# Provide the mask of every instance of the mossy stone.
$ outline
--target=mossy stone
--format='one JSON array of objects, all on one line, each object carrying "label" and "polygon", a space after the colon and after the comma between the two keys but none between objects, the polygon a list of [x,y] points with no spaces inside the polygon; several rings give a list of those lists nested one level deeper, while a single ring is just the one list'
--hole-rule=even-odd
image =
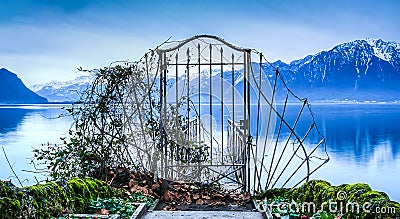
[{"label": "mossy stone", "polygon": [[[257,195],[258,198],[266,198],[272,202],[276,200],[276,198],[284,198],[286,202],[292,202],[292,200],[299,204],[307,202],[312,202],[317,206],[322,206],[322,203],[326,202],[327,203],[332,202],[339,206],[346,206],[346,204],[356,202],[362,207],[364,203],[370,204],[369,205],[371,212],[362,211],[356,212],[345,212],[342,216],[342,218],[400,218],[400,204],[390,200],[386,193],[377,191],[373,191],[369,185],[364,183],[344,184],[337,186],[332,186],[329,182],[322,180],[312,180],[305,183],[297,188],[272,189]],[[374,214],[370,213],[376,208],[384,208],[395,208],[395,213]],[[324,205],[324,209],[329,213],[327,205]],[[338,193],[343,193],[345,196],[339,196]]]},{"label": "mossy stone", "polygon": [[60,216],[62,212],[75,213],[82,213],[90,203],[90,199],[119,197],[121,198],[125,197],[125,193],[122,190],[113,188],[102,181],[96,179],[86,178],[82,179],[74,178],[65,183],[48,182],[20,188],[14,186],[10,186],[5,183],[0,181],[0,212],[1,218],[50,218]]}]

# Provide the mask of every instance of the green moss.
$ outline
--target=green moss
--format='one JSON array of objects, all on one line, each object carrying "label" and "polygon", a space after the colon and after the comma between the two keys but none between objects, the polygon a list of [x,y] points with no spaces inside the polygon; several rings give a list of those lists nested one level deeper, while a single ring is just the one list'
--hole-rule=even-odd
[{"label": "green moss", "polygon": [[17,193],[16,192],[13,188],[9,186],[4,182],[0,181],[0,197],[4,197],[15,198]]},{"label": "green moss", "polygon": [[321,203],[330,199],[332,195],[333,191],[330,189],[332,188],[330,183],[326,181],[322,180],[313,180],[309,182],[304,184],[300,187],[292,190],[289,190],[286,195],[286,197],[290,198],[292,200],[297,200],[303,202],[319,202]]},{"label": "green moss", "polygon": [[77,178],[75,179],[71,179],[68,184],[69,184],[69,188],[74,195],[80,197],[85,197],[90,196],[90,191],[88,186],[86,182],[82,179]]},{"label": "green moss", "polygon": [[382,193],[375,191],[369,191],[360,195],[358,199],[356,199],[356,201],[362,203],[370,201],[382,200],[389,201],[389,197],[386,195],[382,195]]},{"label": "green moss", "polygon": [[274,189],[267,190],[265,193],[259,194],[255,196],[255,199],[262,199],[266,197],[270,198],[271,199],[283,198],[287,198],[286,193],[287,195],[290,189],[282,188],[280,189],[276,188],[272,188]]},{"label": "green moss", "polygon": [[1,181],[0,182],[0,215],[5,215],[9,217],[10,218],[15,218],[19,216],[21,209],[21,204],[19,199],[18,201],[18,192],[10,186],[9,186],[5,183]]},{"label": "green moss", "polygon": [[102,181],[88,178],[82,179],[75,178],[63,185],[59,183],[51,182],[20,188],[9,186],[0,181],[0,212],[1,218],[16,218],[20,217],[25,218],[48,218],[60,216],[62,211],[70,213],[83,213],[86,208],[90,203],[90,200],[99,197],[103,198],[120,197],[125,197],[125,193],[121,190],[112,188]]},{"label": "green moss", "polygon": [[99,197],[101,198],[118,197],[123,197],[124,193],[109,186],[105,182],[95,179],[87,178],[83,179],[75,178],[76,179],[71,179],[68,183],[70,195],[71,203],[71,207],[70,211],[78,212],[82,212],[88,205],[91,199],[95,199]]},{"label": "green moss", "polygon": [[6,198],[2,197],[1,199],[0,197],[0,215],[9,215],[10,218],[17,218],[21,209],[20,202],[19,200],[15,200],[11,198]]},{"label": "green moss", "polygon": [[[284,198],[286,202],[294,201],[297,203],[313,202],[316,206],[320,206],[325,202],[336,202],[337,206],[346,206],[347,203],[352,203],[357,202],[362,207],[364,203],[368,203],[371,210],[371,212],[365,212],[361,210],[359,213],[355,212],[346,212],[342,218],[400,218],[400,204],[390,200],[386,193],[372,190],[369,185],[364,183],[348,184],[344,184],[337,186],[333,186],[328,182],[321,180],[313,180],[303,184],[299,188],[289,189],[271,189],[257,196],[258,199],[265,198],[271,201]],[[396,213],[389,213],[381,214],[371,213],[377,208],[394,208]],[[345,194],[338,199],[339,193]],[[329,210],[325,204],[324,210]]]},{"label": "green moss", "polygon": [[69,200],[65,190],[57,184],[53,182],[49,182],[44,184],[39,184],[28,187],[25,188],[26,194],[33,197],[33,204],[36,208],[36,215],[42,218],[47,218],[56,215],[60,214],[63,207],[69,204]]},{"label": "green moss", "polygon": [[92,190],[97,190],[97,189],[99,186],[97,180],[88,178],[87,179],[86,177],[85,182],[87,185],[89,189],[89,190],[94,191]]}]

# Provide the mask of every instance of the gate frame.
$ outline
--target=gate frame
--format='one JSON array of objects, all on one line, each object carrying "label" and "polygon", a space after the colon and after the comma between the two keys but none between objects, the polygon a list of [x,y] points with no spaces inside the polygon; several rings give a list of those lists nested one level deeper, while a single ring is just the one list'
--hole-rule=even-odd
[{"label": "gate frame", "polygon": [[[213,164],[212,145],[212,139],[211,142],[211,164],[200,164],[202,168],[206,168],[220,176],[212,182],[215,182],[224,178],[234,181],[239,185],[233,190],[241,189],[245,191],[250,192],[250,153],[251,142],[252,136],[250,136],[250,90],[249,73],[251,69],[251,49],[246,49],[235,46],[218,37],[210,35],[198,35],[182,41],[177,45],[173,47],[165,49],[157,48],[156,51],[159,57],[160,75],[159,81],[160,85],[160,107],[161,111],[165,116],[166,110],[167,78],[167,69],[172,66],[179,65],[185,65],[189,66],[189,57],[187,64],[181,63],[172,64],[167,62],[167,53],[178,50],[183,46],[195,40],[203,38],[215,40],[222,43],[222,47],[226,46],[237,52],[243,52],[244,89],[243,87],[244,101],[243,107],[244,113],[244,118],[238,124],[228,120],[228,126],[227,134],[236,136],[238,132],[241,133],[241,141],[240,145],[244,146],[241,154],[239,158],[240,164],[233,162],[229,164],[224,164],[223,166],[231,167],[234,171],[227,174],[219,173],[213,170],[212,167],[221,166],[217,164]],[[163,121],[161,119],[159,129],[161,135],[160,142],[162,152],[161,155],[161,176],[167,180],[170,168],[173,175],[173,168],[177,165],[172,165],[169,161],[171,158],[168,153],[168,137],[164,127]],[[222,62],[222,57],[220,63],[211,63],[212,57],[211,48],[212,44],[210,44],[210,63],[201,64],[199,56],[199,71],[201,65],[209,65],[211,70],[212,65],[217,65],[221,66],[228,65],[235,65],[232,53],[232,63]],[[235,174],[236,180],[229,176],[233,174]],[[189,70],[186,74],[188,79],[190,75]],[[222,137],[225,133],[223,129]],[[228,132],[232,129],[233,133]],[[229,142],[227,142],[227,147],[229,146]],[[221,68],[221,75],[223,72]],[[211,72],[210,70],[210,79],[211,77]],[[198,48],[200,49],[200,43]],[[232,76],[234,73],[232,70]],[[235,145],[235,139],[233,143]],[[179,166],[184,167],[185,165]],[[190,167],[190,165],[185,166]]]}]

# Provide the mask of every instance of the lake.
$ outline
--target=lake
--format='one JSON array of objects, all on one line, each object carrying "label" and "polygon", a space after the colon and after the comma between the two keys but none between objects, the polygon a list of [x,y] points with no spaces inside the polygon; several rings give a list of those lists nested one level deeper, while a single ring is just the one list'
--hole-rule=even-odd
[{"label": "lake", "polygon": [[[331,160],[311,177],[315,179],[324,179],[335,185],[346,183],[364,182],[370,184],[372,189],[386,192],[393,200],[400,201],[400,188],[398,184],[400,177],[400,129],[398,125],[400,121],[400,105],[394,104],[312,104],[312,108],[316,118],[319,128],[326,137],[329,156]],[[8,157],[14,169],[25,185],[35,184],[34,174],[22,170],[35,170],[29,163],[33,148],[37,147],[41,144],[49,142],[56,143],[61,142],[60,137],[66,136],[71,125],[72,119],[68,117],[57,118],[61,113],[65,113],[61,105],[20,105],[18,106],[0,106],[0,146],[4,146]],[[10,178],[17,184],[2,151],[0,151],[0,179],[6,179]],[[39,180],[44,178],[36,175]]]},{"label": "lake", "polygon": [[[47,104],[49,105],[30,105],[0,106],[0,147],[4,146],[8,158],[14,169],[24,185],[35,184],[34,175],[40,180],[45,178],[39,175],[23,171],[26,170],[31,171],[35,169],[30,164],[30,159],[33,155],[32,150],[47,142],[56,143],[61,143],[60,137],[67,136],[69,128],[73,120],[69,117],[56,118],[61,114],[67,112],[61,108],[66,105]],[[0,164],[1,170],[0,175],[0,179],[6,179],[11,178],[14,184],[18,184],[5,158],[3,151],[0,149]]]},{"label": "lake", "polygon": [[394,104],[364,104],[348,105],[344,104],[342,105],[318,105],[312,107],[320,127],[326,137],[328,150],[331,157],[330,162],[320,171],[315,174],[313,178],[325,179],[334,184],[362,182],[366,182],[375,190],[386,192],[393,200],[400,201],[400,188],[398,184],[400,177],[400,130],[398,126],[400,123],[400,105]]}]

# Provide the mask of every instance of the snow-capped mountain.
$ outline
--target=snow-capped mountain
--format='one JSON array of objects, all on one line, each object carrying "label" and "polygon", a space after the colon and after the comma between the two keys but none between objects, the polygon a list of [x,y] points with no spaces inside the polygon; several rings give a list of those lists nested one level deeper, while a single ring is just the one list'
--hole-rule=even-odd
[{"label": "snow-capped mountain", "polygon": [[81,76],[69,81],[59,82],[61,81],[53,81],[48,83],[42,84],[37,84],[29,87],[38,94],[42,96],[47,98],[51,102],[73,102],[79,100],[79,95],[90,85],[93,74],[88,76]]},{"label": "snow-capped mountain", "polygon": [[[306,94],[313,99],[356,99],[375,98],[383,100],[394,99],[400,94],[400,43],[396,42],[386,42],[379,39],[368,39],[364,40],[358,40],[338,45],[328,51],[323,51],[314,55],[310,55],[302,59],[293,61],[288,64],[278,61],[272,64],[279,69],[287,82],[296,91]],[[265,64],[264,71],[272,71],[271,67]]]}]

